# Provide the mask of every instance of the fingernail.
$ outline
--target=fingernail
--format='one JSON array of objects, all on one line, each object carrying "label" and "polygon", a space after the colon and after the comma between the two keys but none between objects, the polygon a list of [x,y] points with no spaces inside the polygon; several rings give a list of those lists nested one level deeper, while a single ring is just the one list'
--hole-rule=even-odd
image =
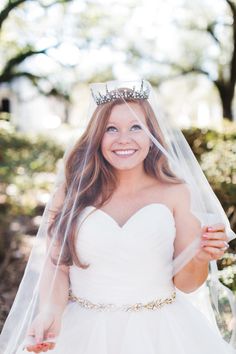
[{"label": "fingernail", "polygon": [[203,234],[202,237],[207,238],[210,236],[207,234]]},{"label": "fingernail", "polygon": [[208,230],[211,231],[213,230],[213,227],[208,227]]}]

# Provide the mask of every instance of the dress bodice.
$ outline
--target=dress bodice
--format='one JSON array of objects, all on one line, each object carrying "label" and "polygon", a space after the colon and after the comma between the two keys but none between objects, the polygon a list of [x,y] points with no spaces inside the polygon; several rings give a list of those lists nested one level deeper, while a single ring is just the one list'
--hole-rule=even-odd
[{"label": "dress bodice", "polygon": [[145,206],[132,215],[123,226],[119,226],[113,218],[103,211],[92,206],[86,207],[81,214],[78,223],[78,235],[76,243],[76,249],[82,262],[91,265],[85,270],[74,265],[70,267],[70,279],[72,292],[77,296],[84,297],[92,301],[101,302],[110,302],[121,304],[136,301],[148,301],[154,298],[169,296],[174,288],[172,280],[172,261],[174,248],[175,230],[175,222],[173,214],[166,205],[159,203],[153,203]]}]

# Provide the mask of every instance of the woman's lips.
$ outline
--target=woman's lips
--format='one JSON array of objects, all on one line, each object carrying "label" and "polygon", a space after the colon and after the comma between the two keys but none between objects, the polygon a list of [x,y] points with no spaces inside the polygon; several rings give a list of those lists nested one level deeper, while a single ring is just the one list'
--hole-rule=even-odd
[{"label": "woman's lips", "polygon": [[134,155],[137,150],[135,149],[126,149],[124,150],[113,150],[113,152],[116,156],[123,157],[128,157]]}]

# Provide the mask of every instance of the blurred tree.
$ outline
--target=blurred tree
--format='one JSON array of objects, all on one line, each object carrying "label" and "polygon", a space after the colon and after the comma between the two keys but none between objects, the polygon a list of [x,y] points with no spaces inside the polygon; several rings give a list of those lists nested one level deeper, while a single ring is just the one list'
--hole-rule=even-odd
[{"label": "blurred tree", "polygon": [[[180,43],[179,49],[181,54],[177,59],[168,60],[168,57],[160,60],[156,60],[156,64],[161,64],[164,68],[169,66],[172,70],[171,74],[168,70],[166,76],[162,76],[161,79],[153,80],[153,83],[160,84],[165,81],[193,73],[203,75],[211,82],[218,92],[223,112],[223,117],[231,121],[235,120],[234,119],[232,106],[235,93],[236,77],[236,0],[219,0],[214,3],[216,7],[212,8],[212,2],[199,0],[194,3],[187,0],[182,4],[182,11],[176,11],[173,22],[182,39],[182,51]],[[141,55],[134,47],[133,52],[136,57]]]},{"label": "blurred tree", "polygon": [[[221,63],[220,59],[217,66],[217,72],[214,79],[212,76],[211,72],[202,66],[195,65],[195,66],[188,68],[180,68],[180,72],[184,75],[194,72],[205,75],[214,85],[217,89],[222,103],[223,115],[226,119],[233,120],[233,114],[232,105],[235,93],[236,77],[236,4],[235,0],[224,0],[227,6],[225,13],[224,20],[220,16],[207,23],[203,26],[198,26],[196,22],[186,28],[186,29],[203,32],[207,33],[218,48],[220,52],[227,50],[229,50],[229,55],[226,62]],[[227,27],[230,31],[230,37],[228,38],[231,48],[229,48],[229,44],[227,42],[227,49],[223,42],[224,38],[220,36],[220,27]],[[221,52],[219,57],[222,56]]]},{"label": "blurred tree", "polygon": [[[7,0],[0,11],[0,38],[3,48],[8,49],[8,53],[4,52],[4,61],[1,57],[0,74],[0,85],[6,83],[10,83],[19,78],[25,77],[29,79],[33,85],[37,88],[39,92],[47,96],[56,96],[65,100],[69,100],[69,95],[58,86],[50,84],[48,77],[41,75],[37,75],[31,72],[30,70],[23,68],[22,64],[29,58],[42,54],[47,55],[49,49],[57,47],[59,44],[53,46],[45,47],[41,49],[36,49],[36,44],[29,43],[19,44],[11,40],[7,40],[5,44],[3,39],[7,36],[4,31],[4,27],[14,12],[19,9],[25,7],[30,3],[36,3],[46,10],[48,8],[57,4],[65,4],[70,2],[73,0],[54,0],[47,2],[31,0]],[[45,85],[41,86],[39,81],[43,79],[49,82],[45,90]]]},{"label": "blurred tree", "polygon": [[[27,77],[44,94],[49,95],[54,94],[68,97],[79,76],[80,82],[103,81],[115,78],[136,77],[146,77],[155,86],[174,78],[194,73],[207,78],[218,91],[224,117],[233,121],[232,104],[235,92],[236,74],[236,0],[216,0],[213,8],[211,0],[184,0],[173,2],[173,0],[157,0],[144,3],[140,0],[130,0],[122,1],[110,0],[106,2],[99,0],[90,1],[86,0],[5,0],[5,4],[0,13],[0,83],[11,82],[21,77]],[[61,66],[73,68],[70,73],[62,71],[59,67],[52,73],[51,63],[45,62],[45,57],[53,60]],[[58,9],[58,6],[64,6],[64,13],[59,16],[56,11],[48,13],[48,9]],[[16,28],[14,34],[9,33],[9,24]],[[32,69],[36,61],[34,58],[41,58],[36,64],[36,70]],[[63,65],[66,53],[68,63]],[[42,12],[37,18],[39,7]]]}]

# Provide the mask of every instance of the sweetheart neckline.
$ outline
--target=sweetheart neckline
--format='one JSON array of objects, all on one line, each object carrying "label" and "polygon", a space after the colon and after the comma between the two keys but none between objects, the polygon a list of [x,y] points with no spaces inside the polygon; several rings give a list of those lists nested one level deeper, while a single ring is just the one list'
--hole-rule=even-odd
[{"label": "sweetheart neckline", "polygon": [[101,213],[107,217],[111,220],[112,220],[115,225],[121,230],[122,230],[141,212],[149,207],[154,206],[161,206],[165,208],[169,213],[174,221],[175,221],[173,213],[167,205],[163,203],[155,203],[155,202],[147,204],[140,208],[129,217],[123,225],[121,225],[110,215],[106,212],[99,208],[94,207],[93,205],[87,206],[90,207]]}]

